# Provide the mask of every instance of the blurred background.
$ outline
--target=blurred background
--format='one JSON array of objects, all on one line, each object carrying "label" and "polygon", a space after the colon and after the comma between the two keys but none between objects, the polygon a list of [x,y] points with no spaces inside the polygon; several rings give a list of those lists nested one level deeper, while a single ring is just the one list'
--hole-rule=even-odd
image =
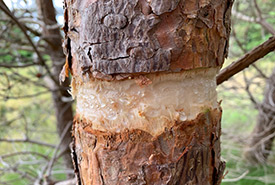
[{"label": "blurred background", "polygon": [[[0,181],[0,185],[53,184],[75,177],[70,156],[69,143],[71,142],[70,129],[73,119],[74,103],[68,92],[69,82],[59,83],[59,74],[65,61],[62,46],[63,3],[59,0],[54,1],[48,0],[0,0]],[[270,185],[275,184],[275,149],[274,144],[275,126],[275,55],[273,51],[233,77],[218,86],[219,99],[223,108],[222,129],[222,158],[227,162],[223,185]],[[224,67],[238,60],[246,54],[266,41],[275,34],[275,0],[235,0],[232,15],[232,25],[229,55],[225,63]]]}]

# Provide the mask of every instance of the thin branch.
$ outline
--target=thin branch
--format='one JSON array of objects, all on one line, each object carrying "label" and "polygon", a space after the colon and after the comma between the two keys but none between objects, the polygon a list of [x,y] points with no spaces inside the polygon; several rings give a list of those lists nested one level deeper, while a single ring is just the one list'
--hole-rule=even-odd
[{"label": "thin branch", "polygon": [[47,170],[45,176],[46,180],[47,179],[51,176],[51,172],[53,167],[53,165],[57,156],[59,148],[60,148],[63,141],[69,129],[70,127],[71,129],[72,123],[73,122],[69,122],[64,129],[60,137],[60,141],[58,145],[55,148],[54,153],[52,158],[49,162],[47,166]]},{"label": "thin branch", "polygon": [[48,90],[54,91],[54,88],[53,90],[49,89],[49,87],[44,84],[41,83],[41,80],[34,80],[28,77],[24,76],[23,75],[18,73],[12,69],[13,70],[12,73],[11,80],[17,81],[21,83],[21,82],[23,83],[28,82],[33,84],[37,86],[40,86],[47,89]]},{"label": "thin branch", "polygon": [[256,0],[253,1],[259,18],[259,22],[258,20],[257,23],[261,24],[265,29],[273,35],[275,35],[275,29],[271,26],[273,25],[271,25],[264,19],[262,15],[262,11],[260,9]]},{"label": "thin branch", "polygon": [[243,173],[243,174],[236,178],[230,179],[225,179],[221,181],[223,182],[236,182],[244,178],[249,172],[248,170]]},{"label": "thin branch", "polygon": [[264,74],[262,70],[258,68],[256,64],[252,64],[252,65],[260,75],[262,78],[267,79],[269,78]]},{"label": "thin branch", "polygon": [[232,15],[236,17],[238,19],[248,22],[255,23],[256,21],[256,23],[260,21],[260,19],[258,18],[256,18],[248,16],[236,11],[237,10],[232,9]]},{"label": "thin branch", "polygon": [[54,184],[56,185],[70,185],[77,184],[77,180],[75,177],[74,179],[68,179],[70,180],[61,181]]},{"label": "thin branch", "polygon": [[3,159],[16,156],[21,155],[36,155],[41,157],[47,160],[49,160],[49,157],[40,153],[36,152],[27,151],[23,151],[21,152],[17,152],[6,154],[5,154],[1,156],[0,157]]},{"label": "thin branch", "polygon": [[0,0],[0,9],[7,15],[11,18],[13,22],[15,22],[22,31],[26,38],[29,42],[31,46],[32,46],[34,51],[37,55],[42,66],[44,66],[49,75],[53,81],[57,84],[59,84],[59,83],[56,79],[52,74],[49,68],[42,57],[40,53],[37,49],[37,48],[34,44],[30,37],[27,33],[26,27],[22,25],[12,13],[6,5],[3,0]]},{"label": "thin branch", "polygon": [[[236,34],[234,27],[232,30],[232,34],[236,42],[239,47],[243,52],[244,53],[248,52],[247,51],[244,47],[243,49],[243,44],[241,42],[238,38]],[[252,64],[252,65],[261,76],[266,79],[269,78],[254,64]]]},{"label": "thin branch", "polygon": [[[21,50],[33,52],[33,48],[31,46],[25,45],[28,43],[17,43],[19,42],[14,43],[14,41],[12,41],[9,39],[10,40],[6,39],[5,38],[5,42],[1,43],[0,42],[0,47],[4,48],[8,48],[8,47],[14,50]],[[37,44],[38,51],[43,54],[46,53],[45,47],[44,49],[43,46],[40,45],[39,47]]]},{"label": "thin branch", "polygon": [[49,147],[54,148],[57,146],[51,144],[38,141],[27,139],[6,139],[0,138],[0,142],[15,143],[28,143],[40,145]]},{"label": "thin branch", "polygon": [[30,63],[30,64],[16,65],[2,64],[0,64],[0,67],[7,68],[23,68],[32,66],[39,65],[38,63]]},{"label": "thin branch", "polygon": [[244,69],[248,67],[259,59],[265,56],[269,53],[275,50],[275,37],[273,36],[263,43],[244,55],[244,56],[235,62],[234,62],[220,72],[217,77],[217,85],[219,85],[233,76]]},{"label": "thin branch", "polygon": [[248,22],[255,23],[257,23],[263,26],[267,31],[273,35],[275,35],[275,31],[273,27],[264,19],[262,17],[258,18],[254,18],[243,14],[233,9],[232,11],[232,15],[233,15],[238,19]]},{"label": "thin branch", "polygon": [[245,90],[247,93],[251,101],[254,105],[256,109],[259,109],[259,104],[252,94],[250,90],[250,87],[252,79],[251,79],[250,83],[246,75],[245,71],[243,71],[243,77],[246,85]]},{"label": "thin branch", "polygon": [[0,94],[0,96],[2,96],[4,100],[13,99],[23,99],[36,97],[41,95],[49,93],[48,89],[47,91],[43,91],[32,94],[20,96],[11,96],[3,94]]}]

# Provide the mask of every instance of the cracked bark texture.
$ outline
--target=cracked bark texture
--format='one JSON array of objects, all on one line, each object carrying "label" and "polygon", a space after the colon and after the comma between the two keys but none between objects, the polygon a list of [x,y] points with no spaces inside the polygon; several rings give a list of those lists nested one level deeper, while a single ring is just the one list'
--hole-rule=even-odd
[{"label": "cracked bark texture", "polygon": [[137,184],[135,185],[146,184],[150,185],[157,184],[161,185],[168,184],[195,184],[207,185],[214,184],[220,184],[225,166],[225,163],[220,161],[220,141],[219,139],[221,132],[220,126],[221,110],[209,110],[204,113],[199,114],[195,120],[180,122],[176,122],[174,126],[166,130],[161,134],[155,137],[144,131],[140,130],[126,130],[120,133],[101,132],[89,128],[90,123],[76,115],[74,132],[75,140],[75,151],[77,158],[79,177],[79,184]]},{"label": "cracked bark texture", "polygon": [[122,79],[121,74],[125,77],[132,76],[138,74],[161,72],[177,72],[196,68],[213,67],[221,66],[227,54],[228,38],[230,30],[230,16],[232,1],[210,0],[154,0],[150,1],[142,0],[134,0],[130,1],[124,0],[85,0],[81,1],[73,0],[67,0],[65,3],[65,25],[64,30],[66,34],[65,51],[68,57],[68,62],[62,76],[70,69],[75,76],[81,76],[89,73],[95,78],[103,79],[107,80]]},{"label": "cracked bark texture", "polygon": [[[149,75],[155,74],[157,78],[162,79],[168,73],[183,73],[200,69],[220,68],[227,54],[228,42],[230,30],[230,14],[233,0],[94,0],[65,0],[65,23],[64,30],[65,34],[64,49],[67,59],[60,77],[64,81],[70,71],[73,77],[72,87],[76,98],[78,87],[88,87],[88,83],[99,83],[99,81],[124,81],[136,79],[138,88],[145,88],[151,84]],[[163,132],[155,135],[145,129],[128,128],[118,132],[113,131],[93,129],[93,120],[84,117],[79,108],[75,117],[73,131],[74,143],[72,147],[72,155],[79,184],[169,184],[221,184],[225,163],[220,161],[220,127],[221,109],[214,106],[207,107],[201,106],[201,112],[196,112],[197,118],[189,120],[172,119],[169,128],[162,128]],[[98,94],[104,86],[98,86]],[[139,112],[141,117],[144,112]],[[216,88],[215,85],[208,88]],[[173,95],[177,100],[177,94]]]}]

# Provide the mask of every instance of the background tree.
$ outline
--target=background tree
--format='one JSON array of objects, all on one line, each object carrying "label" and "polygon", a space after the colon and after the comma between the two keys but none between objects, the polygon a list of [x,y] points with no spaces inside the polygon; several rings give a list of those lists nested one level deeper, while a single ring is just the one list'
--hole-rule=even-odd
[{"label": "background tree", "polygon": [[[233,38],[235,39],[236,43],[243,53],[246,53],[244,57],[238,61],[240,65],[235,65],[235,68],[240,71],[246,67],[251,64],[263,78],[267,79],[267,86],[266,90],[264,94],[265,98],[261,104],[258,102],[250,91],[251,81],[247,77],[244,71],[244,77],[246,85],[246,90],[252,102],[259,112],[257,124],[251,137],[250,143],[248,144],[249,148],[246,154],[250,162],[263,163],[266,161],[268,156],[271,151],[274,138],[275,125],[273,120],[274,116],[273,105],[274,92],[273,85],[273,72],[268,80],[265,73],[253,63],[259,59],[263,57],[270,52],[274,51],[275,41],[274,43],[275,37],[270,38],[270,39],[256,48],[252,51],[248,53],[246,47],[247,47],[238,37],[235,30],[233,28]],[[261,25],[262,31],[262,36],[263,40],[267,36],[271,34],[274,36],[275,30],[270,23],[267,22],[265,17],[269,18],[263,14],[256,0],[254,0],[253,3],[249,4],[252,11],[250,13],[254,16],[250,17],[240,12],[247,8],[246,6],[242,6],[238,3],[233,11],[233,15],[237,17],[236,18],[244,21]],[[221,83],[224,79],[218,77],[218,83]],[[222,74],[219,75],[222,77]],[[243,66],[243,68],[239,67]],[[226,72],[225,70],[222,72]],[[233,69],[231,73],[233,73]]]},{"label": "background tree", "polygon": [[[223,156],[227,161],[228,173],[225,180],[226,184],[247,184],[251,183],[268,184],[273,184],[275,180],[272,174],[274,173],[274,150],[265,150],[269,147],[262,147],[266,144],[270,146],[272,142],[272,122],[265,114],[273,115],[272,111],[264,113],[261,110],[267,97],[263,91],[265,88],[265,81],[270,82],[269,77],[274,69],[274,52],[270,52],[265,58],[259,60],[241,73],[232,78],[227,82],[223,83],[218,89],[223,100],[224,113],[223,126]],[[244,53],[249,53],[255,47],[261,43],[268,43],[270,47],[274,37],[268,40],[273,34],[272,30],[275,24],[274,19],[274,1],[257,1],[258,8],[255,1],[240,0],[235,2],[232,13],[232,25],[231,44],[229,58],[235,60],[240,57],[245,58]],[[244,152],[244,148],[253,156],[253,160],[246,155],[243,157],[240,155]],[[255,160],[259,162],[265,161],[264,165],[249,164]],[[259,126],[266,131],[260,133],[254,134],[256,130],[263,131],[257,128]],[[264,159],[263,155],[267,153],[270,154],[269,160]],[[252,145],[254,139],[254,145],[250,150],[248,146]],[[258,119],[254,116],[259,112]],[[229,124],[230,120],[236,124]],[[261,17],[259,17],[259,9],[261,13]],[[259,121],[264,118],[266,121]],[[241,162],[244,158],[246,162]],[[255,130],[251,135],[253,129]],[[239,161],[237,164],[235,161]]]},{"label": "background tree", "polygon": [[[275,77],[275,67],[270,77],[268,79],[267,75],[256,66],[252,66],[260,73],[262,77],[266,79],[266,89],[264,93],[264,99],[261,104],[249,91],[250,82],[246,79],[247,90],[250,95],[250,97],[256,108],[258,109],[259,113],[257,120],[257,123],[251,136],[251,140],[248,145],[246,155],[249,159],[250,162],[265,163],[269,155],[272,151],[272,147],[275,136],[275,103],[274,105],[275,97],[274,81]],[[261,26],[261,32],[262,38],[271,35],[275,36],[274,22],[275,21],[269,18],[270,10],[267,3],[262,7],[263,11],[259,6],[257,0],[253,0],[251,3],[251,10],[252,15],[251,17],[238,11],[238,5],[236,8],[235,14],[237,18],[245,21],[255,23]],[[244,52],[246,52],[246,48],[238,39],[235,32],[235,37],[239,45],[240,49]],[[274,2],[269,6],[275,6]]]}]

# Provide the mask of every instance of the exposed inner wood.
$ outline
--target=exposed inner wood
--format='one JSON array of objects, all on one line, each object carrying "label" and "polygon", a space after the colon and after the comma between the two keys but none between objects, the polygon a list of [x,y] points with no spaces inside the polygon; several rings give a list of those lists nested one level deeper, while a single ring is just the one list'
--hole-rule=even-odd
[{"label": "exposed inner wood", "polygon": [[120,132],[126,129],[139,129],[145,131],[154,136],[163,132],[165,128],[169,128],[177,121],[193,120],[200,113],[212,108],[217,108],[216,83],[216,74],[218,69],[214,68],[200,69],[176,73],[170,73],[155,75],[139,76],[135,78],[122,81],[117,81],[109,82],[96,79],[84,82],[80,79],[73,80],[73,93],[77,98],[77,115],[84,118],[91,123],[91,129],[103,131]]}]

